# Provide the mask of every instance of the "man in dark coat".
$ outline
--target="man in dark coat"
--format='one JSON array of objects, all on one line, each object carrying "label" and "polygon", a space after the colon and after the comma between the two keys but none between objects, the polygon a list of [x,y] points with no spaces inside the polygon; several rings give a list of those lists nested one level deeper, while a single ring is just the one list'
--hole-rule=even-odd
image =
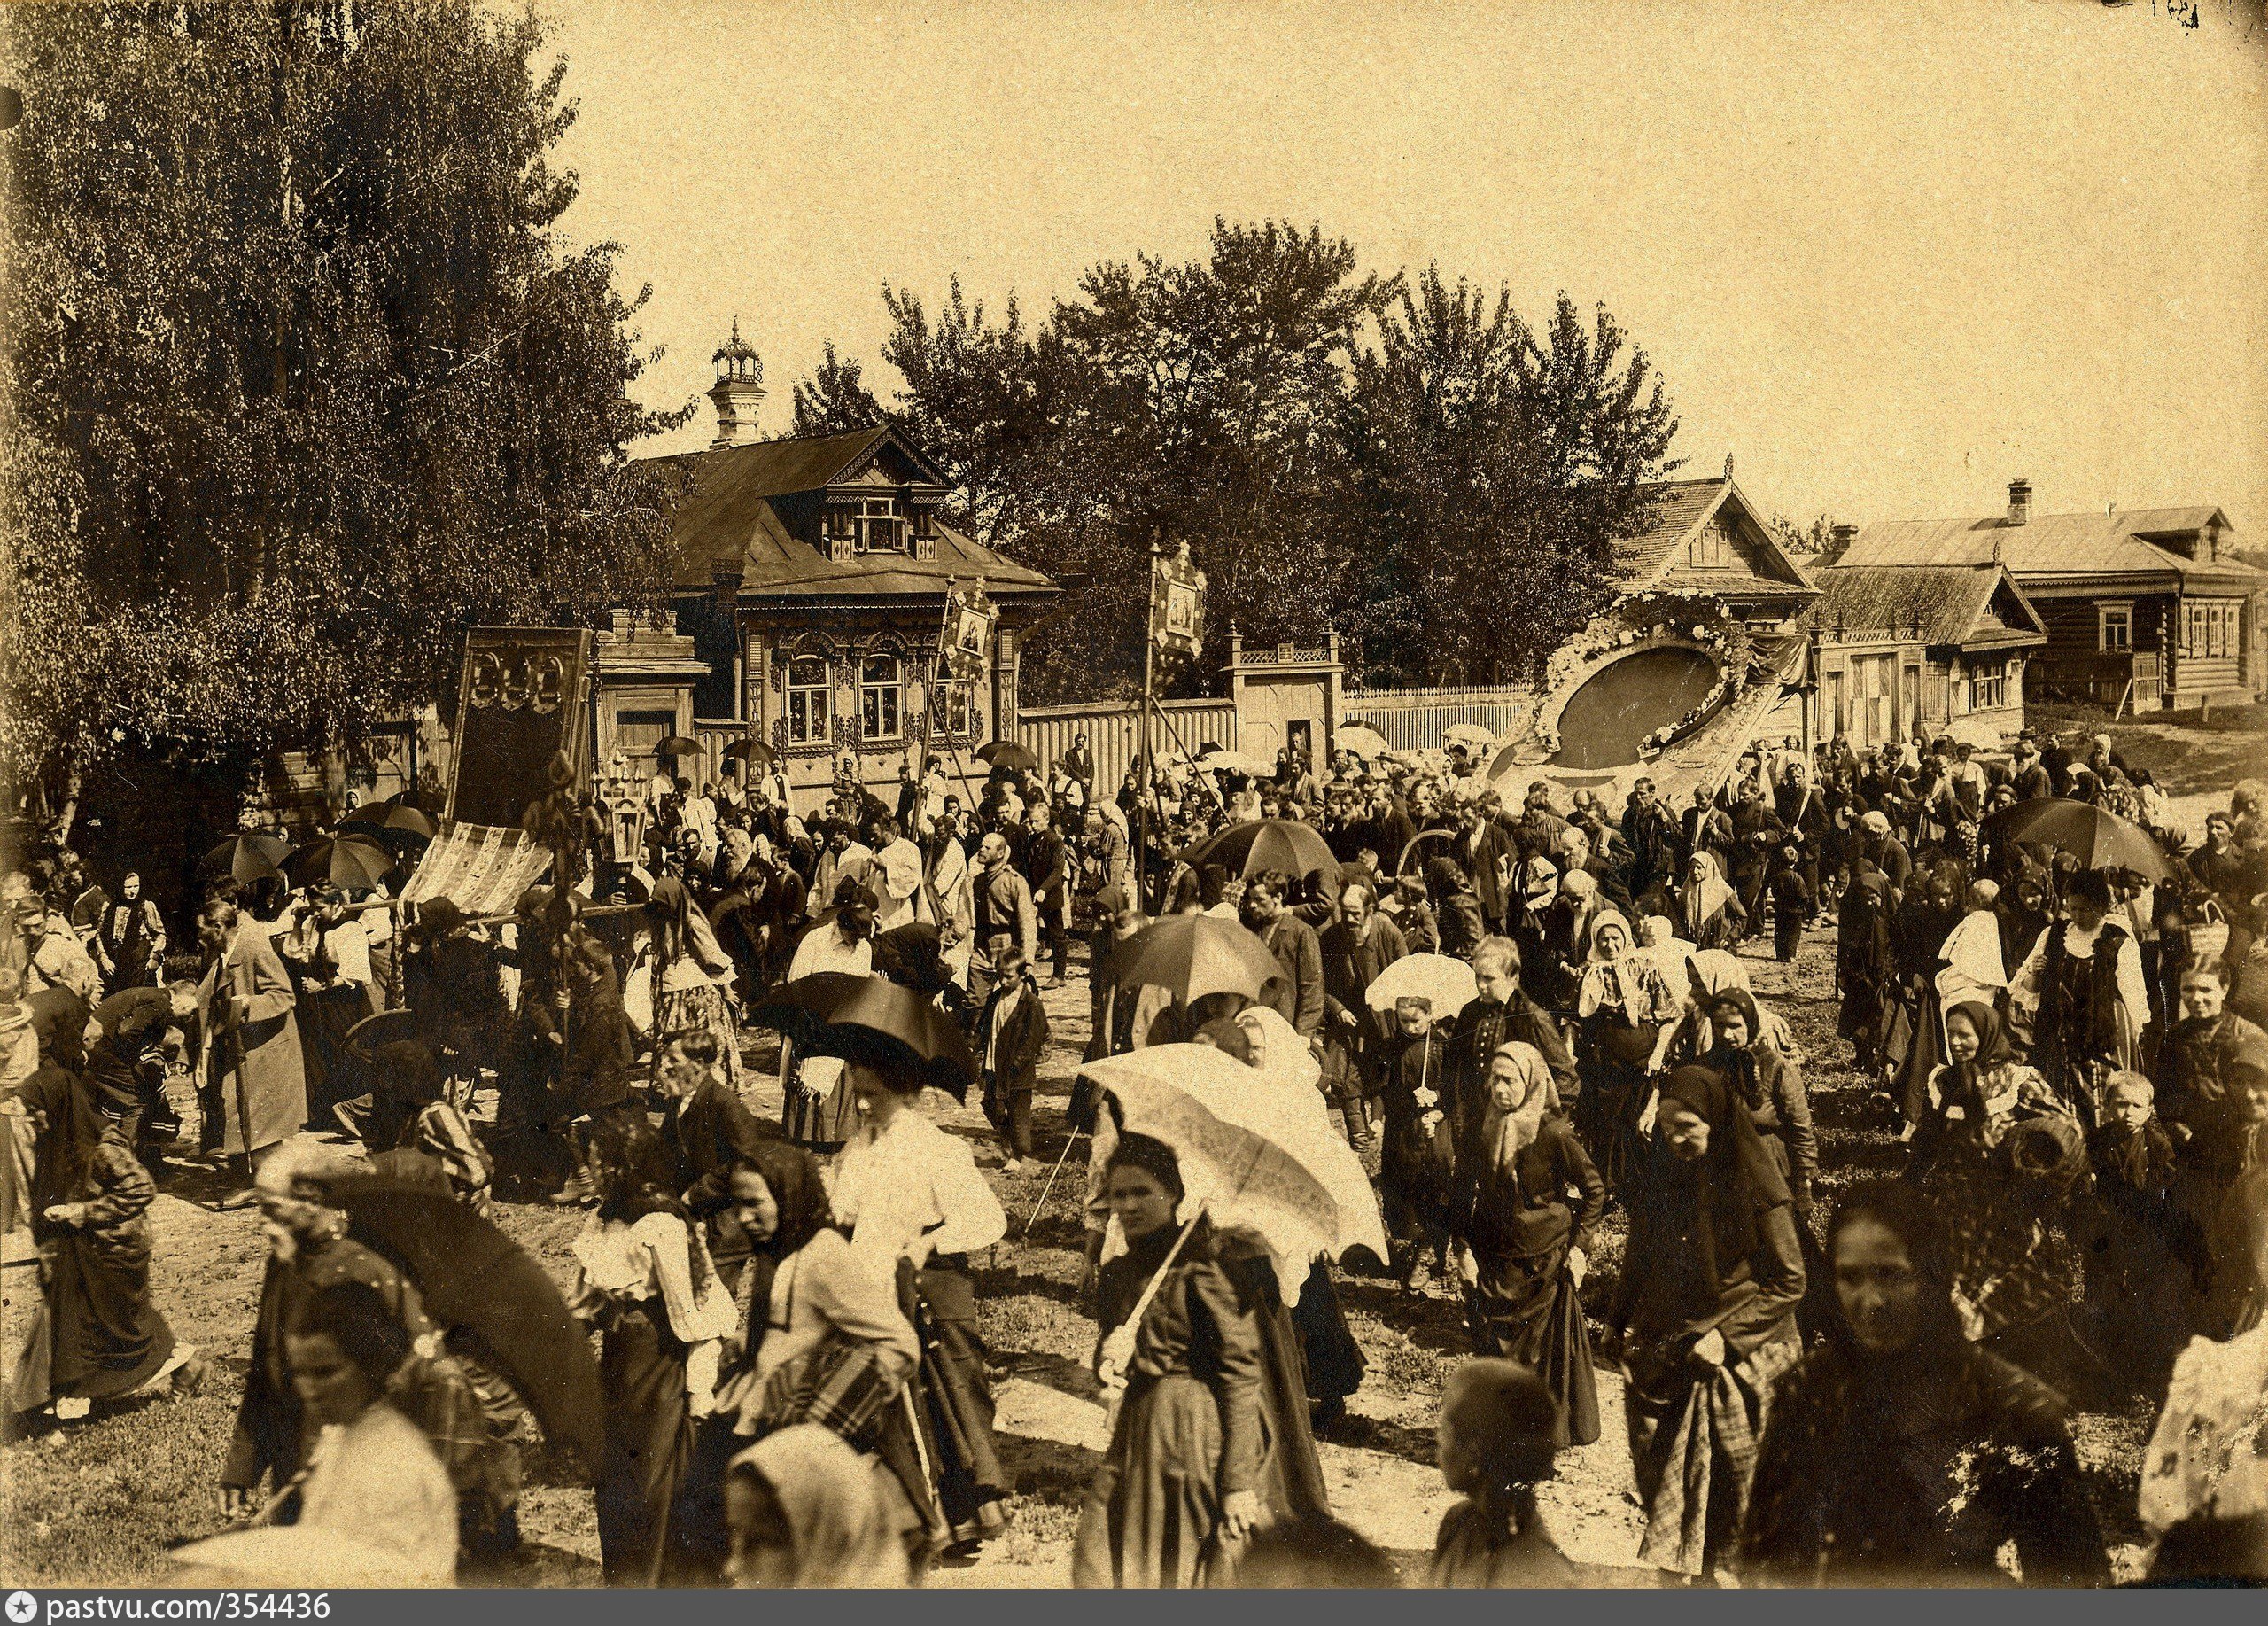
[{"label": "man in dark coat", "polygon": [[1323,1084],[1341,1110],[1350,1145],[1366,1147],[1371,1139],[1367,1099],[1379,1090],[1379,1060],[1386,1039],[1365,999],[1365,991],[1386,968],[1408,952],[1400,929],[1378,910],[1374,884],[1355,879],[1340,894],[1338,915],[1320,936],[1319,947],[1323,964],[1326,1023]]},{"label": "man in dark coat", "polygon": [[1514,844],[1479,804],[1468,804],[1459,812],[1457,833],[1451,844],[1452,854],[1467,876],[1480,904],[1485,925],[1492,931],[1504,930],[1511,897],[1509,877],[1518,859]]},{"label": "man in dark coat", "polygon": [[657,1093],[667,1101],[662,1138],[673,1165],[672,1184],[691,1213],[703,1221],[712,1257],[727,1276],[734,1276],[750,1251],[750,1239],[729,1219],[729,1174],[735,1162],[751,1163],[781,1144],[779,1137],[767,1134],[720,1075],[718,1038],[705,1030],[691,1030],[670,1039],[656,1072]]},{"label": "man in dark coat", "polygon": [[1679,834],[1675,820],[1650,778],[1642,776],[1634,784],[1622,818],[1622,836],[1630,853],[1624,880],[1629,898],[1643,899],[1658,888],[1673,883],[1682,872],[1679,861]]},{"label": "man in dark coat", "polygon": [[1037,1065],[1050,1035],[1050,1027],[1038,987],[1019,956],[1012,951],[1000,958],[998,980],[979,1015],[975,1038],[983,1083],[983,1104],[987,1117],[1002,1137],[1007,1155],[1003,1171],[1018,1172],[1033,1155],[1031,1113]]},{"label": "man in dark coat", "polygon": [[91,1014],[102,1034],[87,1053],[85,1073],[101,1114],[122,1124],[126,1142],[139,1156],[145,1134],[157,1130],[170,1135],[180,1124],[162,1094],[163,1064],[159,1053],[168,1028],[188,1029],[198,1006],[197,984],[181,981],[166,989],[143,986],[126,988],[103,1000]]},{"label": "man in dark coat", "polygon": [[1035,801],[1029,809],[1021,867],[1034,900],[1038,928],[1052,949],[1055,965],[1051,985],[1060,985],[1068,976],[1069,873],[1068,851],[1060,833],[1054,829],[1045,804]]},{"label": "man in dark coat", "polygon": [[2043,761],[2039,747],[2030,738],[2018,738],[2012,751],[2012,788],[2018,801],[2043,798],[2055,794],[2054,777]]},{"label": "man in dark coat", "polygon": [[1262,1001],[1274,1007],[1303,1039],[1313,1040],[1319,1035],[1326,1006],[1320,944],[1313,929],[1292,913],[1287,901],[1293,886],[1289,876],[1270,870],[1248,879],[1240,908],[1244,923],[1268,945],[1281,970],[1264,986]]}]

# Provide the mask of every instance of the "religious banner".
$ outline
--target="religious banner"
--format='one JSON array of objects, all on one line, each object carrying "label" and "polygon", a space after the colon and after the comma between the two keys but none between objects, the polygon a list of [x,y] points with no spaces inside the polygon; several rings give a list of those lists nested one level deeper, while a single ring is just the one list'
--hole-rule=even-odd
[{"label": "religious banner", "polygon": [[452,776],[440,833],[428,848],[402,896],[412,904],[445,897],[473,917],[509,914],[522,892],[545,876],[558,851],[550,831],[554,803],[579,797],[590,776],[589,698],[594,636],[586,629],[474,628],[469,631],[461,684]]},{"label": "religious banner", "polygon": [[591,683],[593,634],[584,629],[479,627],[468,632],[454,735],[454,768],[445,814],[454,821],[513,829],[524,828],[530,805],[557,788],[551,782],[554,756],[565,756],[568,782],[580,791],[590,775],[589,687]]},{"label": "religious banner", "polygon": [[1206,573],[1192,564],[1189,546],[1184,541],[1171,559],[1157,554],[1153,556],[1153,579],[1150,614],[1150,638],[1160,657],[1169,662],[1194,660],[1202,643]]},{"label": "religious banner", "polygon": [[958,582],[950,584],[940,657],[941,678],[948,681],[976,682],[983,680],[997,612],[987,599],[981,580],[964,587]]}]

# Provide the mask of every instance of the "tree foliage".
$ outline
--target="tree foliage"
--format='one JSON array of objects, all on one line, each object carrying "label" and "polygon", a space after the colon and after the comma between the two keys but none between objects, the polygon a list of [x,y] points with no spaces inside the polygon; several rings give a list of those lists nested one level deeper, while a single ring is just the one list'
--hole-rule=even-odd
[{"label": "tree foliage", "polygon": [[1834,522],[1829,514],[1822,511],[1805,525],[1776,512],[1767,522],[1775,540],[1789,553],[1800,556],[1822,557],[1832,553],[1835,546]]},{"label": "tree foliage", "polygon": [[5,525],[16,556],[4,749],[19,772],[57,755],[82,766],[125,741],[214,759],[351,741],[371,721],[439,696],[453,681],[463,628],[473,624],[584,623],[657,596],[666,580],[665,494],[625,448],[684,417],[641,411],[626,391],[647,362],[628,324],[640,303],[615,288],[612,245],[568,251],[552,231],[576,188],[546,157],[574,114],[560,96],[563,63],[539,72],[540,23],[468,0],[377,8],[340,0],[16,7],[6,20],[6,66],[27,96],[24,122],[6,136],[6,374],[0,383]]},{"label": "tree foliage", "polygon": [[[959,517],[980,540],[1068,581],[1066,611],[1028,647],[1027,689],[1036,699],[1138,675],[1148,552],[1187,543],[1211,580],[1207,665],[1219,664],[1232,625],[1249,640],[1317,642],[1328,626],[1349,636],[1356,661],[1412,681],[1487,681],[1531,672],[1606,590],[1615,542],[1643,526],[1645,482],[1664,474],[1675,421],[1647,360],[1602,308],[1588,323],[1564,295],[1544,330],[1530,331],[1501,290],[1493,300],[1430,269],[1414,282],[1363,271],[1352,246],[1314,228],[1216,222],[1206,258],[1184,264],[1149,255],[1098,264],[1031,329],[1013,299],[997,319],[954,283],[934,316],[916,294],[885,288],[890,330],[881,355],[903,379],[890,412],[959,481]],[[819,375],[796,393],[799,432],[870,423],[876,410],[858,369],[829,349]]]}]

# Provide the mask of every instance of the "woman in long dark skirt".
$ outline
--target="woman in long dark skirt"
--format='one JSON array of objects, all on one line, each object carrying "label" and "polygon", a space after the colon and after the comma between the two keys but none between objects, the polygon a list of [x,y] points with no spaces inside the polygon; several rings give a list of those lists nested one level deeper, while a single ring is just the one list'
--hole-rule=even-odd
[{"label": "woman in long dark skirt", "polygon": [[1449,1225],[1458,1243],[1476,1353],[1512,1358],[1538,1372],[1560,1404],[1572,1444],[1589,1443],[1600,1435],[1599,1412],[1588,1333],[1579,1292],[1592,1233],[1606,1206],[1604,1183],[1558,1108],[1556,1090],[1541,1054],[1524,1043],[1500,1046],[1491,1061],[1487,1109],[1456,1155]]},{"label": "woman in long dark skirt", "polygon": [[601,1330],[600,1377],[605,1401],[605,1445],[595,1494],[604,1579],[609,1585],[656,1585],[697,1570],[678,1510],[693,1454],[695,1408],[705,1413],[712,1398],[720,1342],[735,1326],[734,1304],[709,1257],[698,1227],[689,1226],[663,1174],[658,1138],[643,1122],[613,1118],[594,1131],[590,1152],[602,1202],[571,1247],[578,1272],[570,1302],[579,1316]]},{"label": "woman in long dark skirt", "polygon": [[1577,1066],[1581,1080],[1577,1126],[1611,1191],[1619,1191],[1627,1169],[1639,1161],[1635,1123],[1648,1092],[1650,1069],[1664,1025],[1678,1020],[1678,1001],[1653,961],[1635,952],[1635,939],[1625,915],[1606,910],[1593,920],[1577,997]]},{"label": "woman in long dark skirt", "polygon": [[1662,1085],[1656,1131],[1665,1148],[1633,1213],[1619,1299],[1611,1324],[1625,1345],[1625,1409],[1636,1485],[1647,1513],[1640,1560],[1677,1578],[1705,1578],[1729,1566],[1774,1383],[1801,1353],[1796,1316],[1806,1281],[1787,1184],[1729,1082],[1709,1068],[1675,1069]]},{"label": "woman in long dark skirt", "polygon": [[146,1213],[155,1186],[126,1142],[121,1124],[104,1119],[80,1068],[82,1007],[66,1000],[39,1029],[44,1064],[18,1087],[10,1102],[31,1121],[34,1153],[27,1218],[47,1260],[45,1285],[51,1319],[50,1388],[59,1418],[83,1417],[93,1401],[113,1399],[153,1384],[195,1355],[193,1345],[176,1349],[174,1334],[150,1299],[151,1234]]},{"label": "woman in long dark skirt", "polygon": [[[1106,1168],[1105,1196],[1128,1237],[1129,1252],[1101,1267],[1098,1372],[1115,1396],[1111,1443],[1088,1490],[1073,1549],[1073,1580],[1078,1587],[1198,1586],[1231,1563],[1239,1543],[1262,1523],[1326,1513],[1307,1426],[1295,1347],[1290,1345],[1287,1317],[1268,1314],[1237,1279],[1251,1262],[1200,1220],[1184,1241],[1176,1214],[1184,1194],[1177,1161],[1169,1148],[1146,1136],[1122,1136]],[[1137,1321],[1134,1310],[1161,1270],[1164,1278]]]}]

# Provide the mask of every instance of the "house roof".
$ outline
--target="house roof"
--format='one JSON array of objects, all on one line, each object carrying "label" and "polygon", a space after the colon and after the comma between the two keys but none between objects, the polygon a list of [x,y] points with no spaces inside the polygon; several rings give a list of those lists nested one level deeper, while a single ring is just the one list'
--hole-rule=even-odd
[{"label": "house roof", "polygon": [[680,589],[709,591],[718,565],[741,565],[743,596],[864,596],[939,592],[951,578],[981,578],[995,595],[1053,593],[1050,578],[984,548],[941,523],[935,560],[897,555],[860,555],[833,561],[788,531],[774,506],[774,499],[816,492],[852,480],[888,447],[912,466],[919,484],[944,486],[950,483],[936,465],[889,424],[846,433],[781,439],[650,459],[676,477],[680,487],[672,512],[672,540],[677,554],[676,584]]},{"label": "house roof", "polygon": [[[1727,474],[1716,478],[1658,482],[1646,488],[1655,505],[1649,526],[1617,546],[1623,591],[1633,591],[1660,584],[1665,577],[1674,575],[1680,587],[1698,587],[1723,592],[1814,595],[1818,590],[1801,565],[1776,543],[1759,513]],[[1735,516],[1745,567],[1728,570],[1681,570],[1683,547],[1695,533],[1729,509]]]},{"label": "house roof", "polygon": [[2268,574],[2224,556],[2209,564],[2194,562],[2162,541],[2193,537],[2210,525],[2228,530],[2225,516],[2216,507],[2201,506],[2098,513],[2034,515],[2023,525],[2010,525],[2001,515],[1981,518],[1886,522],[1863,526],[1837,563],[1846,565],[1973,565],[1998,560],[2018,577],[2157,576],[2202,584],[2224,581],[2246,587],[2268,585]]},{"label": "house roof", "polygon": [[1838,625],[1854,631],[1917,631],[1920,642],[1932,646],[2011,647],[2045,643],[2047,635],[2044,621],[2003,567],[1988,563],[1981,565],[1837,565],[1821,573],[1824,596],[1818,611],[1821,625]]}]

